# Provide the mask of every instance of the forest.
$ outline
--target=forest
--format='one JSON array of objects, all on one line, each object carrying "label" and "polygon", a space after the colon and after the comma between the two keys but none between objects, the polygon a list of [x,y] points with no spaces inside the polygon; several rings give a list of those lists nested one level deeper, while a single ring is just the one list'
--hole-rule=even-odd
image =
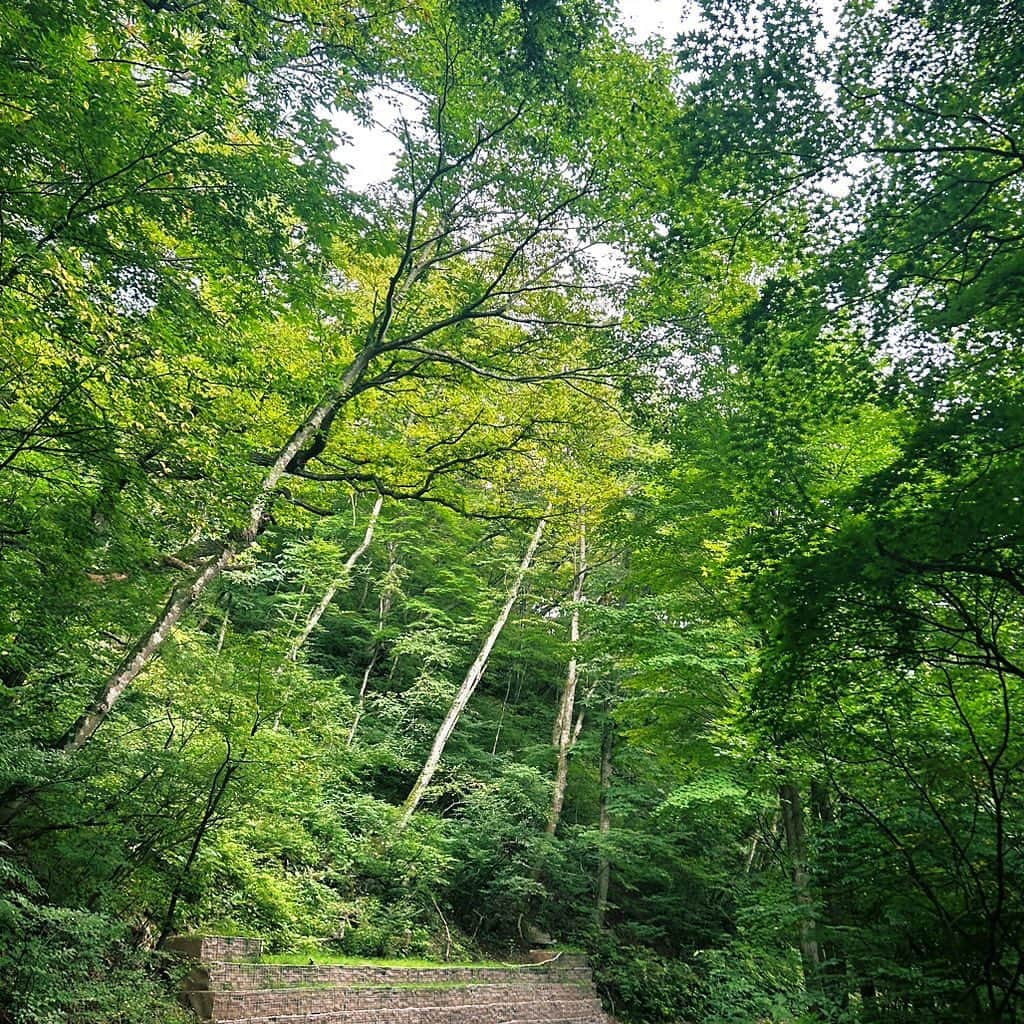
[{"label": "forest", "polygon": [[[461,962],[512,955],[538,933],[589,955],[605,1005],[625,1024],[925,1024],[1024,1021],[1024,6],[1009,0],[698,0],[666,44],[632,35],[608,0],[3,0],[0,16],[0,1014],[2,1024],[168,1024],[190,1020],[174,1001],[178,969],[161,948],[172,933],[261,935],[273,952]],[[365,130],[385,138],[389,156],[365,185]]]}]

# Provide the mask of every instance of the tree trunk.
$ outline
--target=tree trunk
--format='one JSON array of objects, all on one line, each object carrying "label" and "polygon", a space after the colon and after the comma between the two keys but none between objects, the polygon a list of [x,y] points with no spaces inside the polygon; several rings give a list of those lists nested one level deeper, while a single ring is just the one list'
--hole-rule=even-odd
[{"label": "tree trunk", "polygon": [[229,737],[225,737],[225,756],[212,777],[204,809],[191,843],[188,856],[177,876],[170,897],[156,945],[162,949],[174,927],[175,913],[188,876],[196,861],[203,842],[214,823],[216,812],[232,780],[246,762],[249,744],[257,735],[265,720],[258,706],[245,745],[238,759],[233,756],[233,746]]},{"label": "tree trunk", "polygon": [[[318,624],[343,583],[347,581],[352,570],[359,559],[367,550],[372,540],[383,502],[383,495],[377,497],[362,540],[343,565],[343,574],[329,586],[317,604],[310,612],[302,629],[296,636],[286,656],[286,662],[296,663],[300,651]],[[274,730],[279,729],[285,705],[280,705],[274,718]],[[280,664],[275,673],[275,677],[283,674],[286,665]],[[297,620],[298,610],[292,624]]]},{"label": "tree trunk", "polygon": [[[587,557],[585,523],[581,520],[579,542],[578,561],[573,593],[573,608],[570,626],[571,651],[566,680],[553,730],[552,742],[557,752],[557,762],[552,801],[546,827],[547,834],[554,835],[560,820],[566,792],[569,756],[578,734],[573,728],[573,720],[578,674],[577,650],[580,636],[580,607],[583,597],[587,568]],[[582,717],[578,723],[582,728]]]},{"label": "tree trunk", "polygon": [[[352,748],[365,705],[365,697],[371,675],[378,661],[382,651],[382,635],[393,600],[392,584],[388,581],[380,594],[378,609],[378,637],[372,645],[368,662],[364,671],[358,696],[355,714],[347,737],[346,748]],[[389,578],[397,562],[396,546],[393,542],[389,547]]]},{"label": "tree trunk", "polygon": [[489,657],[518,597],[527,573],[530,567],[546,526],[546,519],[542,517],[538,523],[505,602],[480,651],[467,673],[445,718],[437,732],[429,755],[403,806],[400,822],[401,828],[406,825],[417,807],[438,766],[445,747],[463,711],[484,673]]},{"label": "tree trunk", "polygon": [[220,544],[220,553],[198,571],[189,583],[175,587],[164,609],[119,667],[104,683],[91,704],[65,734],[57,745],[66,752],[72,753],[83,747],[103,723],[121,696],[155,657],[175,627],[209,587],[236,558],[253,546],[263,529],[265,515],[275,489],[292,464],[324,429],[328,429],[337,413],[353,394],[373,355],[373,350],[368,346],[359,352],[345,373],[341,387],[316,407],[290,437],[265,475],[247,512],[247,518],[237,537],[223,540]]},{"label": "tree trunk", "polygon": [[302,629],[293,642],[287,656],[288,661],[295,662],[301,649],[318,624],[343,583],[347,582],[352,569],[368,548],[372,541],[375,529],[382,507],[384,498],[382,494],[377,499],[372,510],[362,541],[345,562],[343,574],[329,586],[314,609],[310,612]]},{"label": "tree trunk", "polygon": [[809,877],[806,864],[806,848],[804,814],[797,788],[792,783],[784,783],[779,790],[780,807],[792,877],[800,919],[799,930],[799,945],[806,988],[808,992],[815,993],[819,990],[821,953],[814,931],[813,908]]},{"label": "tree trunk", "polygon": [[[846,960],[836,941],[843,923],[843,917],[835,890],[836,868],[842,868],[830,859],[820,886],[824,917],[831,930],[829,941],[822,941],[820,947],[822,959],[821,981],[826,997],[832,1005],[845,1010],[849,1003],[849,988]],[[826,830],[835,823],[835,816],[828,788],[817,780],[811,780],[811,807],[815,824]]]},{"label": "tree trunk", "polygon": [[230,740],[227,744],[225,759],[217,768],[212,778],[203,813],[198,824],[192,840],[187,858],[177,875],[170,896],[156,944],[157,948],[163,948],[174,927],[176,909],[189,874],[197,858],[203,841],[212,825],[218,806],[241,762],[234,759]]},{"label": "tree trunk", "polygon": [[605,700],[605,716],[602,743],[599,794],[599,832],[600,838],[595,919],[598,928],[603,927],[607,908],[610,877],[610,863],[605,848],[605,842],[610,831],[611,821],[609,810],[609,796],[613,767],[614,730],[610,715],[610,703]]}]

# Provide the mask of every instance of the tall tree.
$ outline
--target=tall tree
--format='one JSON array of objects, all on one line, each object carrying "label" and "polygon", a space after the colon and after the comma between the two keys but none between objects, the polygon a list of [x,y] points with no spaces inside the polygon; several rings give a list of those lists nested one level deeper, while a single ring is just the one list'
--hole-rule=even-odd
[{"label": "tall tree", "polygon": [[569,634],[570,654],[565,683],[560,698],[552,733],[552,744],[556,752],[556,770],[552,794],[552,801],[546,828],[547,833],[552,835],[556,832],[563,808],[568,777],[569,756],[582,726],[582,715],[576,720],[576,693],[579,670],[580,614],[588,568],[585,519],[581,511],[579,530],[578,549],[575,564]]},{"label": "tall tree", "polygon": [[[444,22],[419,32],[410,66],[418,84],[427,91],[421,126],[403,123],[398,130],[404,152],[393,196],[381,208],[373,234],[389,256],[366,276],[375,296],[368,319],[355,329],[360,339],[327,375],[336,381],[305,415],[276,452],[262,478],[249,484],[250,501],[232,535],[210,536],[206,545],[214,551],[180,585],[60,742],[70,752],[86,744],[118,700],[159,651],[173,629],[215,579],[255,544],[267,521],[270,506],[287,475],[323,483],[357,481],[368,476],[366,469],[318,470],[341,410],[365,390],[388,388],[404,378],[476,376],[485,381],[528,385],[547,380],[604,378],[595,367],[566,365],[560,346],[522,348],[523,335],[533,324],[546,323],[556,338],[603,325],[579,298],[578,270],[590,240],[578,235],[596,184],[585,169],[567,172],[564,147],[546,144],[533,167],[508,157],[536,137],[534,125],[551,107],[547,101],[530,104],[524,95],[507,95],[462,75],[462,65],[481,56],[466,53]],[[489,321],[507,326],[489,333],[482,326]],[[428,487],[439,467],[432,468],[423,487]],[[488,112],[490,123],[481,124],[480,111]]]},{"label": "tall tree", "polygon": [[430,751],[416,780],[403,805],[400,824],[406,825],[416,810],[439,765],[447,743],[465,708],[480,682],[495,644],[506,624],[517,601],[547,524],[543,516],[538,521],[518,569],[508,589],[507,595],[477,656],[470,666],[436,734]]}]

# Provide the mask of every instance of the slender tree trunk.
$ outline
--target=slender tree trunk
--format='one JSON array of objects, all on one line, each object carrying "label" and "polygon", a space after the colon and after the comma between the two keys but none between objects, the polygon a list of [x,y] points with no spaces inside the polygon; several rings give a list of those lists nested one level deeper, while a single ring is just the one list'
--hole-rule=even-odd
[{"label": "slender tree trunk", "polygon": [[343,574],[328,587],[317,604],[310,612],[302,629],[297,635],[288,652],[287,659],[294,663],[297,659],[299,652],[319,623],[325,612],[343,584],[347,582],[349,575],[357,562],[367,550],[373,538],[375,529],[382,507],[384,498],[381,494],[377,499],[372,510],[363,538],[358,547],[350,554],[343,567]]},{"label": "slender tree trunk", "polygon": [[744,873],[748,875],[751,873],[757,851],[759,840],[759,836],[755,833],[752,838],[749,854],[747,855]]},{"label": "slender tree trunk", "polygon": [[[315,607],[309,612],[305,624],[293,641],[286,656],[286,661],[293,664],[297,662],[299,653],[319,623],[323,615],[340,588],[345,583],[358,560],[366,551],[372,541],[375,529],[383,503],[383,496],[378,496],[371,513],[362,541],[344,563],[342,575],[329,586]],[[284,708],[283,704],[278,708],[274,721],[274,731],[279,728]],[[284,664],[278,666],[275,675],[279,676],[284,672]],[[297,612],[291,626],[299,616]]]},{"label": "slender tree trunk", "polygon": [[228,742],[224,761],[218,767],[212,779],[204,810],[193,837],[187,858],[176,878],[163,919],[160,932],[156,944],[157,948],[162,948],[173,930],[175,913],[187,878],[197,858],[203,841],[212,825],[217,808],[241,762],[233,760],[232,745]]},{"label": "slender tree trunk", "polygon": [[[835,881],[837,865],[833,862],[828,865],[820,887],[825,921],[831,928],[832,937],[820,944],[820,952],[823,959],[821,981],[830,1004],[845,1010],[849,1003],[849,985],[846,959],[836,941],[843,923],[843,917],[836,893]],[[816,824],[826,830],[835,824],[835,815],[827,786],[816,780],[812,780],[810,793],[812,814]]]},{"label": "slender tree trunk", "polygon": [[610,878],[610,862],[604,846],[611,828],[611,819],[609,809],[609,797],[613,766],[614,730],[610,715],[610,704],[606,699],[604,725],[602,739],[599,794],[599,820],[598,824],[600,838],[595,919],[598,928],[603,927],[607,909]]},{"label": "slender tree trunk", "polygon": [[[352,748],[365,705],[365,697],[372,672],[378,661],[382,650],[382,642],[381,638],[392,603],[392,590],[390,584],[386,584],[380,595],[378,609],[378,636],[372,646],[370,656],[364,671],[358,696],[356,711],[347,737],[346,746]],[[396,545],[391,543],[389,553],[389,576],[396,563]]]},{"label": "slender tree trunk", "polygon": [[489,657],[518,597],[527,573],[531,565],[546,526],[546,519],[542,517],[538,523],[508,594],[507,598],[480,651],[467,673],[445,718],[437,732],[430,752],[424,765],[403,806],[400,826],[404,828],[415,811],[438,766],[447,743],[463,711],[484,673]]},{"label": "slender tree trunk", "polygon": [[511,690],[512,680],[510,673],[506,682],[506,688],[492,745],[491,753],[492,757],[496,756],[499,741]]},{"label": "slender tree trunk", "polygon": [[290,437],[261,481],[256,496],[249,507],[244,524],[236,537],[222,540],[218,555],[199,570],[191,580],[175,588],[163,610],[115,672],[103,683],[91,704],[68,730],[58,744],[65,752],[72,753],[85,746],[106,719],[121,696],[155,657],[176,626],[207,589],[236,558],[253,546],[263,529],[265,515],[277,485],[293,463],[324,429],[328,429],[337,413],[353,394],[373,355],[373,349],[367,346],[359,352],[344,375],[341,387],[316,407]]},{"label": "slender tree trunk", "polygon": [[[581,519],[577,569],[574,583],[573,598],[574,603],[570,625],[570,636],[571,650],[565,686],[563,690],[553,731],[552,741],[557,753],[556,771],[551,805],[546,826],[547,835],[555,835],[561,816],[567,784],[569,756],[579,734],[573,727],[573,719],[578,676],[578,647],[580,635],[580,607],[583,597],[587,568],[587,557],[585,523]],[[582,714],[578,725],[582,729]]]},{"label": "slender tree trunk", "polygon": [[250,742],[256,737],[265,720],[258,707],[245,744],[238,759],[233,756],[233,748],[230,738],[225,738],[226,747],[225,756],[212,777],[203,813],[194,835],[187,858],[177,876],[163,920],[156,947],[162,948],[173,929],[175,913],[187,878],[197,858],[203,842],[214,822],[218,807],[232,780],[245,763]]},{"label": "slender tree trunk", "polygon": [[351,748],[354,744],[365,705],[365,699],[370,677],[379,657],[380,647],[375,644],[363,674],[357,700],[356,710],[346,739],[346,747]]},{"label": "slender tree trunk", "polygon": [[799,945],[806,988],[808,992],[815,993],[819,990],[821,953],[814,931],[813,904],[806,862],[806,846],[804,813],[797,788],[792,783],[784,783],[779,790],[780,809],[791,868],[791,874],[800,916],[799,933]]},{"label": "slender tree trunk", "polygon": [[781,812],[776,808],[770,822],[764,824],[752,837],[750,850],[745,865],[745,874],[749,875],[753,871],[757,858],[758,849],[762,846],[765,837],[774,837],[777,833],[781,818]]}]

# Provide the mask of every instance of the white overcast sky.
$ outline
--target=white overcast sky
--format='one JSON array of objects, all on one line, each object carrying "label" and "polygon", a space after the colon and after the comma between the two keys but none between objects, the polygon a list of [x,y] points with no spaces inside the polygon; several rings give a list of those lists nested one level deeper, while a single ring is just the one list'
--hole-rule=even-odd
[{"label": "white overcast sky", "polygon": [[[339,114],[333,119],[337,129],[349,140],[338,147],[335,157],[350,167],[347,183],[357,191],[388,180],[394,167],[395,159],[393,153],[397,146],[396,140],[381,127],[371,128],[359,124],[350,116]],[[633,31],[639,42],[660,36],[670,46],[682,25],[685,12],[690,5],[688,0],[617,0],[622,23]],[[377,104],[374,114],[382,124],[394,123],[395,112],[383,104]]]},{"label": "white overcast sky", "polygon": [[623,23],[633,30],[640,40],[658,36],[671,43],[682,25],[686,9],[690,6],[687,0],[618,0],[619,11]]}]

